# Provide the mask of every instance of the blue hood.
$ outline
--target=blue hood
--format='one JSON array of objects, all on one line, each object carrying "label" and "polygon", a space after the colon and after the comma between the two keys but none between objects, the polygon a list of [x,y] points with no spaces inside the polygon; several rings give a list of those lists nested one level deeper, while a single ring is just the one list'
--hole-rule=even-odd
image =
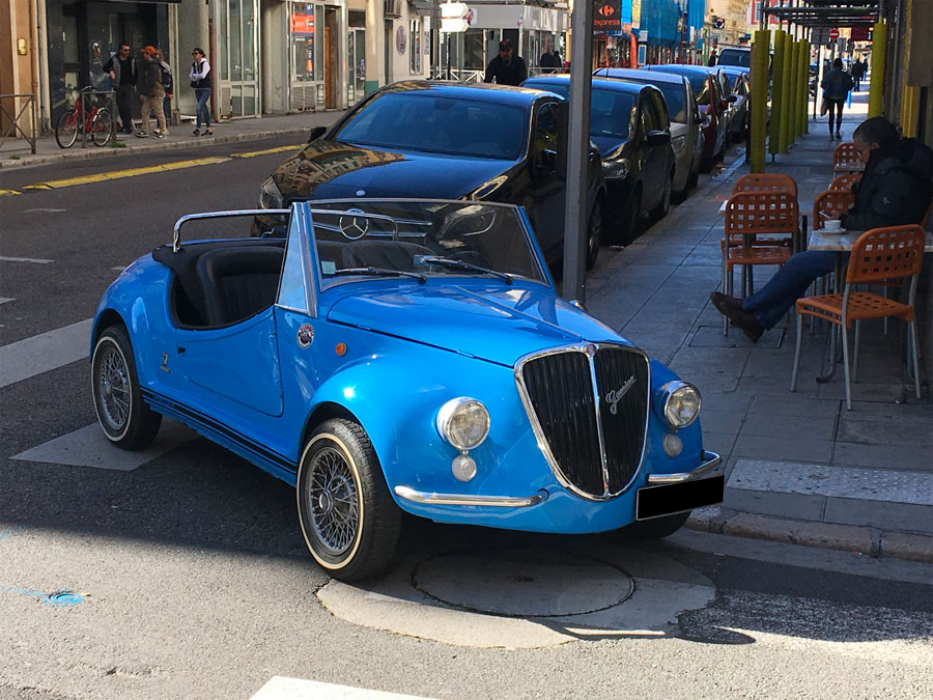
[{"label": "blue hood", "polygon": [[513,366],[519,358],[532,352],[582,341],[625,342],[609,328],[556,296],[552,291],[532,285],[506,285],[500,282],[459,286],[429,284],[405,286],[354,294],[340,299],[331,308],[327,318],[331,321],[346,324],[465,354],[507,366]]},{"label": "blue hood", "polygon": [[396,197],[456,199],[469,195],[514,166],[515,162],[480,158],[450,157],[435,154],[391,152],[326,140],[313,142],[280,166],[273,176],[286,201],[294,199],[336,199],[360,197]]}]

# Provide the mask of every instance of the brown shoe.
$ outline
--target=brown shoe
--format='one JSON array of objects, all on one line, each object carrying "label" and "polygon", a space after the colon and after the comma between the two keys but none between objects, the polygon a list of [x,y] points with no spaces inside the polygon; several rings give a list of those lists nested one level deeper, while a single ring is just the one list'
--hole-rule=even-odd
[{"label": "brown shoe", "polygon": [[738,328],[744,333],[747,338],[753,342],[758,342],[765,329],[757,320],[753,313],[743,311],[741,308],[729,307],[722,309],[722,313]]},{"label": "brown shoe", "polygon": [[710,293],[710,299],[716,309],[721,313],[725,315],[727,309],[742,309],[742,301],[738,299],[719,292],[714,291]]}]

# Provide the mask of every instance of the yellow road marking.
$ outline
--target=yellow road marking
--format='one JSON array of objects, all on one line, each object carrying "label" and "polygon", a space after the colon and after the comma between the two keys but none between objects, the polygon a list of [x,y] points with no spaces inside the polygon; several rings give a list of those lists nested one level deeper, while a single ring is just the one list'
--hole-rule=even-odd
[{"label": "yellow road marking", "polygon": [[22,193],[18,191],[12,190],[0,189],[0,197],[5,196],[12,196],[21,195]]},{"label": "yellow road marking", "polygon": [[299,144],[295,145],[291,145],[256,151],[239,153],[235,153],[230,156],[233,158],[249,158],[264,155],[296,150],[302,148],[305,144]]},{"label": "yellow road marking", "polygon": [[198,159],[180,161],[153,166],[115,171],[79,177],[48,181],[26,186],[25,190],[49,190],[126,178],[205,165],[222,163],[230,161],[230,157],[210,157]]}]

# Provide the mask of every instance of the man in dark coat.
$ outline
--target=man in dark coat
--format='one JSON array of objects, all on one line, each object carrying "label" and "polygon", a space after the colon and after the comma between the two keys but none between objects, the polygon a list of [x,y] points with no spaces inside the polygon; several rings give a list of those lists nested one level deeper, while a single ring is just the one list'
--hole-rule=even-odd
[{"label": "man in dark coat", "polygon": [[865,64],[861,62],[861,60],[857,58],[851,68],[851,76],[854,83],[854,91],[860,91],[860,82],[865,73]]},{"label": "man in dark coat", "polygon": [[121,123],[120,132],[129,134],[133,134],[133,99],[137,82],[137,72],[135,62],[131,55],[130,45],[121,44],[118,53],[112,57],[103,67],[104,72],[109,73],[116,96],[116,101]]},{"label": "man in dark coat", "polygon": [[[933,150],[914,139],[900,139],[895,127],[883,117],[874,117],[862,123],[854,132],[853,139],[860,158],[866,165],[863,176],[855,188],[855,206],[840,219],[847,230],[860,231],[891,226],[920,223],[933,198]],[[835,252],[807,251],[795,254],[759,291],[743,299],[737,299],[718,292],[711,293],[710,298],[716,308],[733,322],[753,342],[757,342],[764,330],[773,328],[818,277],[833,272],[835,265]]]},{"label": "man in dark coat", "polygon": [[486,84],[494,81],[500,85],[510,85],[517,86],[527,79],[527,68],[523,59],[518,56],[513,56],[513,50],[509,39],[500,41],[499,48],[499,54],[488,63],[484,80]]}]

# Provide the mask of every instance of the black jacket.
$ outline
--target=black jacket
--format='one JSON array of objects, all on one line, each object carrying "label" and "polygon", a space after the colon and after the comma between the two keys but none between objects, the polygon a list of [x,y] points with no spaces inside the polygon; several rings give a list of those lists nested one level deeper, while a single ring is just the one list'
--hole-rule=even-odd
[{"label": "black jacket", "polygon": [[496,84],[518,86],[527,78],[527,68],[523,59],[518,56],[513,56],[509,65],[506,66],[498,54],[487,66],[484,82],[491,83],[495,77]]},{"label": "black jacket", "polygon": [[880,227],[920,223],[933,197],[933,150],[914,139],[903,139],[888,148],[873,150],[863,175],[855,189],[855,205],[843,219],[843,225],[850,230],[866,230]]}]

